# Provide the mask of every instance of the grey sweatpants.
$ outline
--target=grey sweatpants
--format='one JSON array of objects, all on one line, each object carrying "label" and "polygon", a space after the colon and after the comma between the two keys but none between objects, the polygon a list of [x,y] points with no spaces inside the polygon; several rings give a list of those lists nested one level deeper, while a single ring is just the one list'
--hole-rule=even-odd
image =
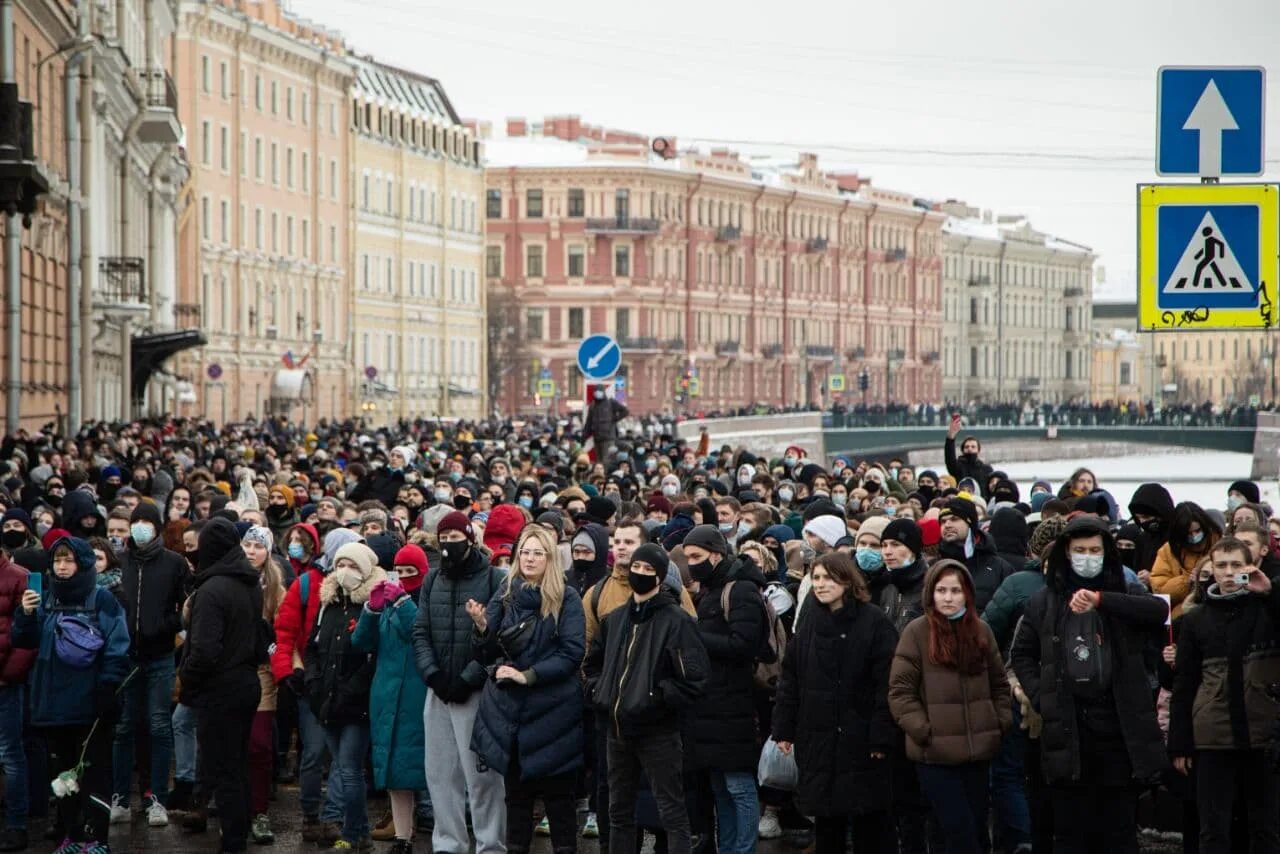
[{"label": "grey sweatpants", "polygon": [[465,854],[469,849],[469,838],[465,822],[465,812],[469,794],[476,854],[505,854],[506,807],[503,775],[491,770],[479,771],[476,756],[469,747],[480,700],[480,692],[474,694],[463,704],[446,704],[428,689],[424,715],[427,785],[434,806],[435,824],[432,839],[432,850],[441,854]]}]

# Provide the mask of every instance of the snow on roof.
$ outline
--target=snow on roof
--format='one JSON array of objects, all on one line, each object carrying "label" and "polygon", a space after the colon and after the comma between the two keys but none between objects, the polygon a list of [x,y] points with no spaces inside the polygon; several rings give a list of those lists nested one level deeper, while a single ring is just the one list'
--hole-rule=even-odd
[{"label": "snow on roof", "polygon": [[[959,236],[996,242],[1004,240],[1019,227],[1020,223],[1007,223],[987,222],[975,219],[951,216],[943,226],[943,233]],[[1081,245],[1046,235],[1044,245],[1048,249],[1067,254],[1087,255],[1090,251]]]}]

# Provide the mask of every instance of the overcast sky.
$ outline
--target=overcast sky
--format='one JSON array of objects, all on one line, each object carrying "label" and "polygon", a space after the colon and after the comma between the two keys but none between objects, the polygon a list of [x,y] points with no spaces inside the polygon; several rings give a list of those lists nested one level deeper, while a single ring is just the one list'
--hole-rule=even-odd
[{"label": "overcast sky", "polygon": [[[592,123],[654,135],[729,142],[744,152],[760,148],[747,143],[784,143],[786,150],[815,150],[829,166],[854,167],[878,184],[933,199],[957,198],[1002,213],[1027,213],[1039,229],[1094,247],[1106,272],[1105,294],[1132,293],[1135,263],[1135,184],[1158,179],[1154,172],[1156,68],[1168,64],[1266,65],[1280,42],[1280,4],[1275,0],[1050,0],[1036,3],[1010,0],[914,0],[902,4],[812,0],[774,5],[700,0],[681,3],[603,3],[598,0],[482,0],[474,5],[425,0],[291,0],[292,11],[341,31],[356,50],[440,79],[461,116],[502,122],[505,117],[575,113]],[[1267,98],[1268,180],[1280,179],[1280,79],[1272,79]]]}]

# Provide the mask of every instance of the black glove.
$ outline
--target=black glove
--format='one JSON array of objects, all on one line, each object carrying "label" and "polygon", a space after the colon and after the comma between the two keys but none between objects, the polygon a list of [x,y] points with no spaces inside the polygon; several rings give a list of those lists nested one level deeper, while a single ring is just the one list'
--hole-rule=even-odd
[{"label": "black glove", "polygon": [[460,703],[465,702],[475,689],[469,682],[465,681],[460,674],[452,680],[449,687],[449,702],[454,703]]},{"label": "black glove", "polygon": [[287,686],[298,698],[305,696],[305,671],[301,668],[295,668],[292,673],[283,680],[283,684]]},{"label": "black glove", "polygon": [[121,686],[116,683],[104,683],[96,686],[93,696],[95,716],[101,718],[113,718],[119,713],[119,701],[118,692]]},{"label": "black glove", "polygon": [[448,676],[443,671],[437,670],[427,680],[427,684],[430,690],[434,692],[440,700],[447,703],[450,702],[449,697],[449,688],[450,684]]}]

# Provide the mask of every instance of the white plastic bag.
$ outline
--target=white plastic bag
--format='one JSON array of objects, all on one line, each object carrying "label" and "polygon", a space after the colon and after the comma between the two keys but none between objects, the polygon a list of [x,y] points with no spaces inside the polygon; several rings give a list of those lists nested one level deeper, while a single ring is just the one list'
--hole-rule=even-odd
[{"label": "white plastic bag", "polygon": [[791,792],[798,788],[799,774],[793,750],[790,754],[783,754],[771,736],[763,746],[758,766],[758,782],[760,786],[765,786],[782,791]]}]

